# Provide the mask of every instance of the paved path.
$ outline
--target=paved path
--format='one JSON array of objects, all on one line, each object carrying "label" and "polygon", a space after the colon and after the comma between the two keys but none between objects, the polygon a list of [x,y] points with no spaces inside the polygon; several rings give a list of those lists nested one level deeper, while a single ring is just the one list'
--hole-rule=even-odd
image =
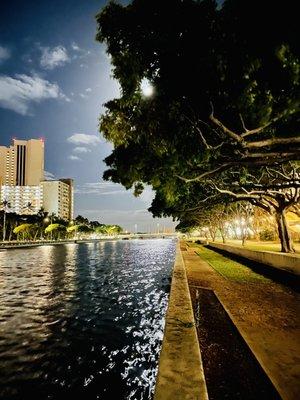
[{"label": "paved path", "polygon": [[284,400],[298,400],[300,396],[300,324],[299,320],[300,310],[300,295],[285,287],[272,281],[253,283],[236,282],[226,279],[218,273],[195,253],[195,249],[189,248],[183,253],[189,284],[214,290],[239,330]]}]

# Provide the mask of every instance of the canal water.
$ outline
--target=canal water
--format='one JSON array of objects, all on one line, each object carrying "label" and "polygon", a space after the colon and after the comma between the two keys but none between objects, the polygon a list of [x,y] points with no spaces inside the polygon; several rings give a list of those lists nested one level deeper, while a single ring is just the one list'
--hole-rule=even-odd
[{"label": "canal water", "polygon": [[40,247],[28,249],[18,249],[0,252],[0,400],[16,400],[71,399],[77,396],[84,399],[121,400],[139,400],[152,399],[164,326],[164,317],[166,310],[176,243],[170,239],[118,241]]}]

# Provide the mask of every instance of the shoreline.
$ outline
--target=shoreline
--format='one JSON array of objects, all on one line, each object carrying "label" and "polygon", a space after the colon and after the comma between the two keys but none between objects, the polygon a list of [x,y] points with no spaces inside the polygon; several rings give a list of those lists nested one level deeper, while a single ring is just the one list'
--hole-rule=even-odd
[{"label": "shoreline", "polygon": [[104,242],[119,241],[128,240],[138,240],[161,239],[173,239],[177,237],[170,235],[153,236],[149,237],[140,235],[136,237],[114,237],[94,239],[78,239],[55,241],[30,242],[25,242],[9,244],[2,245],[0,242],[0,250],[23,249],[43,246],[48,245],[52,245],[75,244],[91,243]]}]

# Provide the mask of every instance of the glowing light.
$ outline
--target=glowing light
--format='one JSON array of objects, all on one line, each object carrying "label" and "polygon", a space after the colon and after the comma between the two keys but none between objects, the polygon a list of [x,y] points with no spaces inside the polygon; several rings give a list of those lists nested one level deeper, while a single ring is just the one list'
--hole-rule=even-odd
[{"label": "glowing light", "polygon": [[147,79],[143,79],[140,86],[142,93],[145,97],[149,97],[153,95],[154,93],[154,88],[150,81]]}]

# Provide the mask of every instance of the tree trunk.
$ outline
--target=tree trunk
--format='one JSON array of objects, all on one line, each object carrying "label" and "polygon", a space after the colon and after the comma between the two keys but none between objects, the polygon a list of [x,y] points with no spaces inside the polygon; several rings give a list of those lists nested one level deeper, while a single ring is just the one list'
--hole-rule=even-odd
[{"label": "tree trunk", "polygon": [[282,210],[277,210],[276,213],[276,220],[278,229],[278,233],[281,244],[281,252],[287,253],[291,253],[295,252],[289,230],[288,225],[286,219],[285,211],[284,209]]},{"label": "tree trunk", "polygon": [[245,246],[247,237],[247,232],[245,227],[243,226],[241,226],[241,231],[242,239],[241,237],[242,241],[242,246]]},{"label": "tree trunk", "polygon": [[223,244],[227,243],[226,242],[225,228],[224,230],[223,227],[219,227],[219,229],[221,236]]},{"label": "tree trunk", "polygon": [[8,240],[11,241],[12,236],[13,232],[13,227],[11,224],[10,229],[9,236]]},{"label": "tree trunk", "polygon": [[212,239],[213,243],[215,241],[216,233],[215,229],[211,228],[209,228],[210,235]]},{"label": "tree trunk", "polygon": [[3,241],[5,241],[6,237],[6,213],[4,209],[3,220]]}]

